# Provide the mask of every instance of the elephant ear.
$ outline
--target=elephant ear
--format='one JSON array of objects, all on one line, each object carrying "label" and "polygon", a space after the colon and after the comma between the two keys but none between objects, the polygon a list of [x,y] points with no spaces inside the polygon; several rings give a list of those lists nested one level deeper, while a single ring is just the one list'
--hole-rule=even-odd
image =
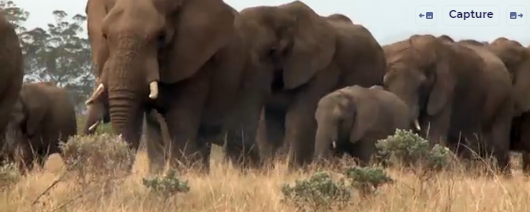
[{"label": "elephant ear", "polygon": [[453,63],[455,58],[449,58],[458,56],[459,55],[449,54],[448,52],[451,44],[442,44],[437,47],[435,63],[431,70],[427,70],[433,72],[434,76],[434,84],[431,90],[427,106],[427,113],[430,115],[434,115],[440,112],[444,107],[450,103],[453,90],[455,82],[453,78],[450,73],[450,64]]},{"label": "elephant ear", "polygon": [[43,94],[42,90],[42,86],[40,86],[33,84],[34,85],[24,85],[21,91],[20,96],[21,101],[23,105],[25,116],[26,114],[25,126],[28,137],[32,137],[38,132],[40,127],[46,123],[42,123],[47,110],[46,104],[43,104],[43,102],[49,102],[47,99],[47,94]]},{"label": "elephant ear", "polygon": [[195,73],[218,51],[229,43],[235,32],[234,27],[234,21],[236,14],[233,9],[222,1],[216,0],[192,0],[184,3],[173,19],[175,32],[172,42],[169,45],[169,64],[161,74],[160,80],[167,83],[174,83],[190,77]]},{"label": "elephant ear", "polygon": [[96,71],[95,76],[101,76],[104,65],[109,56],[109,52],[107,44],[102,32],[103,21],[108,11],[108,6],[107,1],[103,0],[88,0],[85,9],[87,16],[87,26],[92,55],[92,60],[96,67],[95,70]]},{"label": "elephant ear", "polygon": [[354,119],[353,126],[350,132],[350,142],[356,142],[360,140],[366,134],[368,130],[372,129],[375,123],[378,118],[379,108],[376,101],[369,96],[367,96],[362,98],[362,99],[358,97],[354,98],[355,102],[353,103],[354,107]]},{"label": "elephant ear", "polygon": [[306,5],[301,2],[297,1],[280,7],[293,14],[296,20],[296,27],[294,31],[293,45],[291,50],[285,60],[283,77],[284,84],[284,88],[289,89],[295,88],[307,82],[320,70],[327,67],[332,61],[336,49],[336,38],[335,29],[323,18],[318,15]]}]

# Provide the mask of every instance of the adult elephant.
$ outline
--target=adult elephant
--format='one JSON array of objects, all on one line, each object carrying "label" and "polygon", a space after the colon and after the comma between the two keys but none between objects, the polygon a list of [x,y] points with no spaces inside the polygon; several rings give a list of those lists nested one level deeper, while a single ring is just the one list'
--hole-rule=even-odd
[{"label": "adult elephant", "polygon": [[[24,72],[23,69],[23,58],[18,37],[12,24],[8,22],[3,11],[0,11],[0,75],[2,76],[0,80],[0,150],[3,150],[5,139],[5,132],[9,119],[10,114],[17,100],[22,84]],[[4,157],[2,151],[0,151],[0,157]]]},{"label": "adult elephant", "polygon": [[210,137],[218,135],[221,131],[224,116],[234,101],[240,80],[241,64],[234,55],[240,55],[239,42],[234,26],[234,20],[237,12],[221,0],[182,0],[178,1],[162,0],[89,0],[86,7],[89,37],[95,63],[98,68],[97,74],[107,95],[110,120],[114,132],[122,137],[134,150],[138,149],[144,114],[152,109],[156,109],[166,120],[171,140],[170,147],[164,145],[160,137],[160,130],[147,130],[147,145],[151,172],[159,172],[163,166],[165,159],[170,158],[171,167],[177,165],[177,160],[188,166],[196,162],[207,171],[209,167]]},{"label": "adult elephant", "polygon": [[475,50],[460,43],[451,42],[447,39],[437,38],[431,35],[413,35],[408,39],[388,45],[383,47],[387,56],[388,70],[384,78],[385,87],[405,101],[411,110],[412,118],[423,135],[428,138],[431,144],[440,143],[447,140],[450,147],[456,148],[460,137],[468,139],[471,144],[477,144],[477,135],[484,135],[486,139],[484,143],[489,150],[495,150],[493,153],[503,170],[509,172],[509,160],[507,144],[509,143],[509,131],[511,124],[512,102],[509,76],[507,72],[496,67],[494,62],[490,61]]},{"label": "adult elephant", "polygon": [[320,159],[325,159],[331,154],[332,150],[337,153],[346,153],[360,160],[361,165],[367,165],[377,152],[375,145],[377,140],[384,139],[388,136],[394,134],[396,129],[409,129],[411,121],[407,104],[394,94],[385,90],[381,86],[363,87],[355,85],[343,88],[326,95],[319,102],[315,115],[318,125],[315,141],[315,158]]},{"label": "adult elephant", "polygon": [[371,86],[377,84],[381,84],[385,69],[385,58],[381,47],[368,30],[362,26],[342,21],[332,20],[320,16],[303,2],[296,1],[278,6],[262,6],[247,8],[241,11],[236,20],[236,27],[243,35],[243,41],[247,48],[246,59],[245,86],[236,105],[227,139],[228,143],[238,143],[249,148],[255,144],[260,114],[263,108],[267,142],[276,147],[280,147],[283,142],[289,143],[289,165],[291,169],[308,163],[312,160],[316,127],[314,115],[319,99],[333,90],[350,85]]},{"label": "adult elephant", "polygon": [[49,154],[60,153],[59,142],[67,142],[68,138],[77,133],[77,124],[74,104],[65,88],[60,88],[49,82],[40,82],[38,83],[29,83],[22,86],[19,98],[12,112],[7,134],[8,142],[11,144],[9,150],[10,154],[13,159],[16,151],[20,150],[22,162],[21,165],[26,165],[30,170],[33,165],[33,160],[36,159],[39,165],[43,166]]},{"label": "adult elephant", "polygon": [[512,150],[523,152],[522,162],[523,166],[523,171],[526,175],[530,174],[530,90],[530,48],[526,48],[517,41],[502,37],[496,39],[488,46],[489,50],[499,57],[504,62],[510,73],[512,78],[513,92],[515,105],[514,114],[514,118],[512,124]]}]

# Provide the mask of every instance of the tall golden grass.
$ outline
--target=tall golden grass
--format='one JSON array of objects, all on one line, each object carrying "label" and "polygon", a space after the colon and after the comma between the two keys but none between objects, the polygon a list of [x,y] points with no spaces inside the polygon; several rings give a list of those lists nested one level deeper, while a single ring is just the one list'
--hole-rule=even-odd
[{"label": "tall golden grass", "polygon": [[[44,168],[32,171],[16,184],[1,191],[0,196],[0,212],[28,211],[109,212],[194,211],[226,211],[257,212],[261,211],[288,212],[297,211],[294,207],[282,202],[280,187],[283,183],[291,183],[296,179],[308,177],[311,173],[299,173],[287,174],[286,165],[279,162],[274,168],[263,173],[244,173],[219,159],[221,152],[217,149],[212,161],[211,173],[207,175],[189,173],[182,176],[183,179],[188,180],[191,190],[187,193],[164,199],[153,197],[142,184],[142,177],[147,175],[147,160],[145,151],[138,154],[133,174],[106,189],[98,183],[79,186],[74,179],[65,179],[40,196],[64,171],[62,160],[56,155],[51,156]],[[457,171],[439,174],[432,181],[423,183],[410,173],[397,169],[387,170],[396,183],[383,186],[377,194],[370,198],[364,200],[355,195],[349,206],[341,211],[406,212],[442,211],[467,212],[530,212],[530,183],[516,170],[512,179],[481,176],[473,177],[467,176],[462,172]]]}]

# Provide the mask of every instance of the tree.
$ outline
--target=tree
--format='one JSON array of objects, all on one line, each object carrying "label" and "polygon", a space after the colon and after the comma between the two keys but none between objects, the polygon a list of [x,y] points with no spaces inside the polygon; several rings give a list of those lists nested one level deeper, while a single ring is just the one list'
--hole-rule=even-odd
[{"label": "tree", "polygon": [[7,20],[14,25],[16,30],[17,34],[21,34],[26,31],[26,29],[23,25],[27,20],[29,16],[29,12],[28,12],[21,8],[17,7],[17,5],[12,1],[10,1],[0,0],[0,7],[4,12]]},{"label": "tree", "polygon": [[84,107],[82,103],[88,96],[91,93],[94,79],[92,72],[92,66],[90,46],[88,39],[80,37],[79,34],[83,32],[82,24],[86,21],[86,17],[78,14],[67,20],[68,14],[63,11],[57,10],[53,12],[56,20],[55,24],[48,24],[48,30],[43,30],[39,28],[35,29],[30,32],[33,42],[32,52],[28,52],[28,65],[31,72],[28,72],[28,81],[50,81],[56,83],[58,86],[68,88],[78,107]]},{"label": "tree", "polygon": [[77,110],[84,110],[84,101],[91,93],[94,82],[94,78],[92,70],[92,66],[90,46],[88,39],[79,35],[84,32],[83,26],[86,19],[84,15],[77,14],[70,18],[66,12],[58,10],[52,12],[55,17],[55,23],[51,23],[47,25],[46,29],[39,27],[29,30],[23,27],[30,14],[23,9],[18,7],[13,1],[0,1],[0,6],[5,12],[7,19],[14,25],[19,36],[24,57],[25,69],[25,82],[47,81],[55,83],[57,86],[66,88],[70,93],[73,100],[75,101]]}]

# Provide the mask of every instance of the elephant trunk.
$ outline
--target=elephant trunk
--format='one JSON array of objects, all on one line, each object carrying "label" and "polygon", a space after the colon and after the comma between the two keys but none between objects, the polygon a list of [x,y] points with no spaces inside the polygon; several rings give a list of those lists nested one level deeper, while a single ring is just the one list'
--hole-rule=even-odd
[{"label": "elephant trunk", "polygon": [[141,125],[142,109],[142,104],[147,98],[154,99],[158,98],[158,89],[159,73],[156,48],[150,51],[144,46],[146,44],[136,40],[121,39],[115,54],[107,62],[109,65],[105,67],[109,73],[107,82],[108,86],[109,112],[111,124],[114,132],[122,135],[122,138],[131,145],[134,150],[138,147],[140,136],[139,130]]},{"label": "elephant trunk", "polygon": [[336,147],[334,145],[337,139],[338,130],[335,124],[327,122],[327,123],[322,122],[318,121],[318,126],[316,134],[315,142],[315,146],[314,157],[317,161],[324,159],[330,156],[331,150],[331,149]]}]

